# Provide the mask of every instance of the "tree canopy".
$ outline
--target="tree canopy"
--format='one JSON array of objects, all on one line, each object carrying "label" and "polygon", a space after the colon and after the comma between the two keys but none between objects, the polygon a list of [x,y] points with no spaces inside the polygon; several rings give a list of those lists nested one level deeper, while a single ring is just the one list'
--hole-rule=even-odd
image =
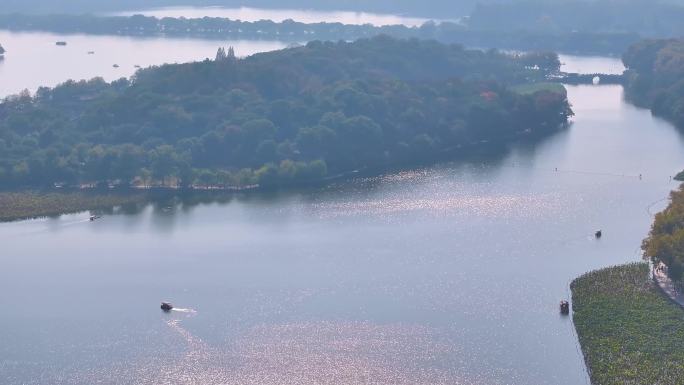
[{"label": "tree canopy", "polygon": [[560,65],[554,54],[508,55],[493,51],[484,52],[430,41],[400,40],[384,36],[352,43],[311,42],[305,46],[236,59],[231,50],[219,49],[216,60],[156,67],[139,71],[133,78],[107,83],[100,79],[78,82],[70,81],[52,89],[40,88],[33,97],[26,93],[7,98],[0,105],[0,186],[102,183],[223,186],[280,185],[314,180],[367,167],[383,167],[427,161],[439,153],[483,143],[505,143],[524,133],[547,134],[565,123],[571,113],[564,90],[541,89],[537,92],[520,94],[508,86],[540,81]]},{"label": "tree canopy", "polygon": [[680,127],[684,127],[684,39],[668,39],[666,40],[644,40],[632,46],[623,56],[623,61],[628,70],[628,96],[638,104],[649,108],[657,115],[670,120]]},{"label": "tree canopy", "polygon": [[662,212],[657,214],[648,238],[643,243],[643,248],[645,255],[652,258],[658,262],[662,262],[669,267],[668,273],[673,280],[681,281],[684,275],[684,189],[680,189],[671,193],[669,206]]}]

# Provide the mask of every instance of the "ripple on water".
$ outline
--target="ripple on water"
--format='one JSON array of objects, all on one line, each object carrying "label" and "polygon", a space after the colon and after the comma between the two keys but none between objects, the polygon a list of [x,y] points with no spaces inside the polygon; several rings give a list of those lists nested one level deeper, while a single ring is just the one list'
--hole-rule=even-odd
[{"label": "ripple on water", "polygon": [[264,324],[252,327],[222,349],[210,346],[184,328],[182,319],[168,320],[168,327],[176,336],[180,336],[185,345],[185,353],[173,360],[162,354],[127,365],[122,364],[80,373],[72,378],[61,378],[69,383],[87,384],[242,385],[300,385],[304,384],[337,385],[354,385],[358,384],[389,385],[491,384],[496,382],[485,373],[474,374],[466,368],[472,364],[454,342],[442,339],[435,330],[420,325],[392,324],[383,325],[368,322],[332,321],[313,321],[278,324]]},{"label": "ripple on water", "polygon": [[421,212],[430,216],[444,217],[467,214],[482,217],[497,217],[536,218],[540,215],[548,216],[559,212],[563,207],[562,200],[558,194],[543,194],[531,196],[530,195],[507,195],[477,196],[452,196],[446,195],[421,198],[422,197],[367,200],[350,200],[345,202],[323,203],[312,204],[311,210],[317,213],[319,217],[324,219],[365,215],[381,217]]}]

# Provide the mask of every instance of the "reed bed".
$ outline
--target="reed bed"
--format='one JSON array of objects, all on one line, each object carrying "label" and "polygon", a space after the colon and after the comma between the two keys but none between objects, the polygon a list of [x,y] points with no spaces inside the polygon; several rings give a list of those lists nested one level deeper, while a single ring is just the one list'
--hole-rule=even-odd
[{"label": "reed bed", "polygon": [[589,272],[571,283],[573,306],[573,318],[592,383],[596,385],[626,384],[663,385],[684,384],[684,310],[664,296],[650,278],[648,263],[636,263]]},{"label": "reed bed", "polygon": [[142,193],[123,193],[119,194],[111,193],[70,192],[51,193],[31,192],[0,192],[0,222],[50,216],[92,210],[107,209],[113,207],[128,204],[144,202],[147,196]]}]

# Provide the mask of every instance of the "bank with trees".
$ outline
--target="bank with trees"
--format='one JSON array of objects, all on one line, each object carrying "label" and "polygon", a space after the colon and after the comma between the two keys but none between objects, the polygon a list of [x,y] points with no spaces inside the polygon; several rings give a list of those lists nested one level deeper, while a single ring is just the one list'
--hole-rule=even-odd
[{"label": "bank with trees", "polygon": [[654,114],[672,122],[680,128],[684,128],[684,39],[662,39],[658,40],[645,40],[631,46],[623,56],[623,61],[627,69],[627,96],[638,105],[651,109]]},{"label": "bank with trees", "polygon": [[637,32],[621,30],[611,31],[598,31],[594,29],[575,30],[514,29],[506,30],[474,27],[465,19],[458,22],[429,22],[417,27],[398,25],[381,26],[365,25],[349,25],[338,23],[304,23],[288,20],[281,22],[266,20],[251,22],[214,17],[194,18],[158,18],[139,15],[129,16],[76,15],[0,14],[0,29],[16,31],[42,31],[61,33],[137,36],[193,37],[206,39],[227,40],[247,39],[272,40],[299,43],[315,40],[348,41],[382,35],[388,35],[398,38],[434,39],[444,43],[456,43],[472,47],[508,49],[531,51],[548,50],[568,53],[618,55],[644,36]]},{"label": "bank with trees", "polygon": [[661,262],[668,266],[668,274],[671,279],[677,282],[681,282],[684,277],[684,188],[672,192],[670,196],[670,202],[666,209],[656,215],[649,236],[644,240],[642,248],[646,257],[651,258],[653,262],[657,264]]}]

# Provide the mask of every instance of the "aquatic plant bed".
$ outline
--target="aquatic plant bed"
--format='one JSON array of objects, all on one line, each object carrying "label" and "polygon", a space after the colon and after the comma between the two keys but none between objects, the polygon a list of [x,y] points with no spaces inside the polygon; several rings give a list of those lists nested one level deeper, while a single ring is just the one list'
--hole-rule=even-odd
[{"label": "aquatic plant bed", "polygon": [[586,363],[589,370],[592,384],[608,385],[613,384],[684,384],[684,310],[665,297],[650,278],[648,263],[636,263],[590,272],[571,282],[573,317]]},{"label": "aquatic plant bed", "polygon": [[105,209],[121,205],[142,202],[146,200],[146,195],[142,193],[119,194],[109,193],[70,192],[58,193],[24,192],[0,192],[0,222],[64,214],[88,210]]}]

